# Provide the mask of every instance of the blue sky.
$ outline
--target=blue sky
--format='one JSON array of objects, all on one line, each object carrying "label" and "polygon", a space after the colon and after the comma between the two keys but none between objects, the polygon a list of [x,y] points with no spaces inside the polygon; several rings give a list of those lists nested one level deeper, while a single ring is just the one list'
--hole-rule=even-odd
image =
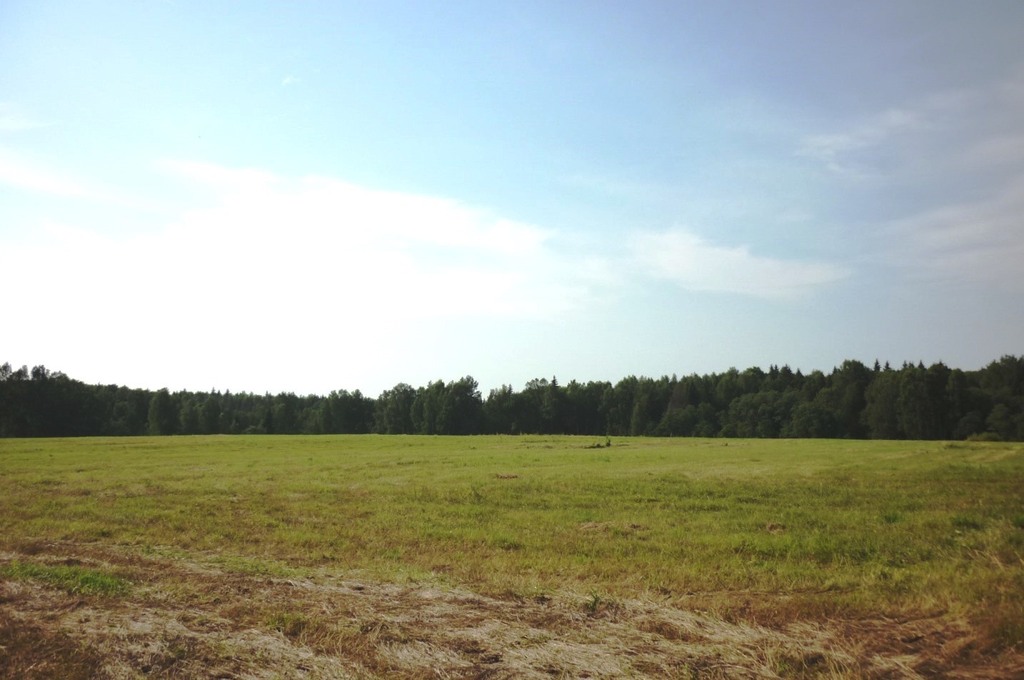
[{"label": "blue sky", "polygon": [[856,2],[144,2],[12,2],[0,6],[0,288],[4,291],[0,361],[44,365],[83,380],[150,388],[315,393],[357,388],[373,396],[401,381],[419,385],[473,374],[485,390],[538,377],[615,381],[625,376],[703,373],[774,364],[827,371],[845,359],[942,362],[969,370],[1024,348],[1024,4],[1016,0]]}]

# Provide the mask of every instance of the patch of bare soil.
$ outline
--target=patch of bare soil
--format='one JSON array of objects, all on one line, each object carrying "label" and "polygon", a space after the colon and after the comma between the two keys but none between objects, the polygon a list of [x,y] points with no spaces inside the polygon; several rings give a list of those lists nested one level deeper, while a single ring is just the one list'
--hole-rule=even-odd
[{"label": "patch of bare soil", "polygon": [[497,599],[460,590],[366,582],[335,573],[298,581],[240,574],[197,561],[144,557],[112,548],[79,544],[36,545],[19,552],[0,553],[0,566],[15,560],[57,564],[75,563],[127,577],[134,585],[126,595],[81,596],[29,581],[0,580],[0,678],[496,678],[922,678],[1024,678],[1024,657],[1009,652],[992,659],[972,650],[972,632],[966,624],[942,619],[845,621],[798,621],[779,628],[733,623],[658,601],[607,601],[568,594],[532,600]]}]

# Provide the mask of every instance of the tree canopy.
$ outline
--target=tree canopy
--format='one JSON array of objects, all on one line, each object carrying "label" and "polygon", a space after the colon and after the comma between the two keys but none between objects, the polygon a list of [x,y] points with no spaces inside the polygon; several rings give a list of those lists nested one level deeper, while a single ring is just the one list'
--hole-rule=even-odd
[{"label": "tree canopy", "polygon": [[42,366],[14,369],[8,362],[0,366],[0,437],[228,434],[330,434],[355,433],[418,434],[548,434],[795,438],[960,439],[971,437],[1024,441],[1024,358],[1007,355],[977,371],[954,370],[941,363],[929,365],[905,363],[899,369],[847,360],[827,374],[817,370],[805,375],[786,366],[728,371],[716,374],[653,378],[630,376],[613,383],[601,381],[560,383],[555,377],[530,380],[520,391],[506,384],[483,396],[471,375],[449,382],[438,380],[417,388],[402,382],[373,399],[358,391],[338,390],[327,395],[263,394],[145,390],[113,385],[88,385]]}]

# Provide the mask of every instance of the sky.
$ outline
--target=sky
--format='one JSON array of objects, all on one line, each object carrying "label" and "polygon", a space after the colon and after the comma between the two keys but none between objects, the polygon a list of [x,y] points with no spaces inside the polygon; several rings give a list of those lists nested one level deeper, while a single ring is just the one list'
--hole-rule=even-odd
[{"label": "sky", "polygon": [[845,360],[937,363],[970,370],[1024,349],[1024,7],[1020,0],[706,1],[348,2],[4,0],[0,10],[0,362],[56,369],[84,382],[177,390],[320,394],[343,388],[373,396],[402,382],[416,386],[472,375],[487,390],[540,378],[617,381],[624,377],[702,374],[773,365],[828,372]]}]

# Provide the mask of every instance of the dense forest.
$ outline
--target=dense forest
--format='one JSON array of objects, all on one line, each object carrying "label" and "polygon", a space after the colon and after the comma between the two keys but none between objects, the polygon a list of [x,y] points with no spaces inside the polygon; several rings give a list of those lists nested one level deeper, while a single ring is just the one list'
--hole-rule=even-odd
[{"label": "dense forest", "polygon": [[975,372],[952,369],[943,364],[904,363],[900,369],[848,360],[828,374],[816,370],[805,375],[786,366],[681,377],[629,377],[616,382],[560,383],[556,378],[531,380],[519,392],[509,385],[491,390],[485,399],[472,376],[449,382],[437,381],[417,388],[401,383],[374,398],[342,389],[325,396],[269,395],[223,392],[152,391],[111,385],[89,385],[43,367],[13,369],[9,363],[0,366],[0,437],[123,435],[388,433],[393,434],[469,434],[508,433],[790,438],[981,439],[1024,440],[1024,357],[1006,356]]}]

